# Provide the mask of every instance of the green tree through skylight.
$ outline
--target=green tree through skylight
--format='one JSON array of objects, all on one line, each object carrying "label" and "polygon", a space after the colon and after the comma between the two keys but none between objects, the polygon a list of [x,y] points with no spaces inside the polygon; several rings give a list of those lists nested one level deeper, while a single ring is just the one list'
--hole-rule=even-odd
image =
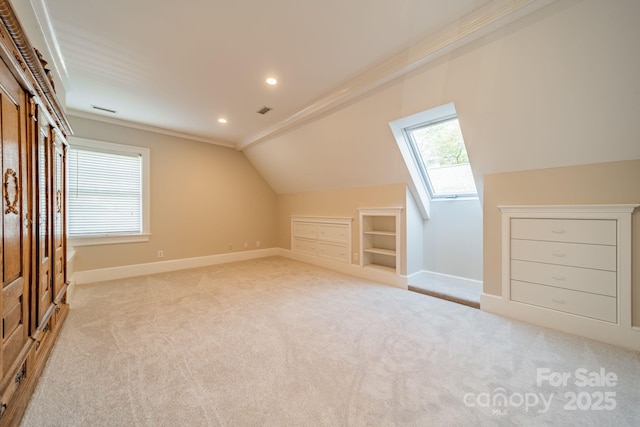
[{"label": "green tree through skylight", "polygon": [[423,174],[429,186],[432,197],[442,197],[473,196],[477,193],[458,119],[454,118],[410,129],[409,133],[416,153],[420,158],[424,169]]},{"label": "green tree through skylight", "polygon": [[453,119],[447,121],[438,123],[413,130],[413,135],[416,145],[421,153],[426,167],[438,167],[465,164],[469,163],[458,120]]}]

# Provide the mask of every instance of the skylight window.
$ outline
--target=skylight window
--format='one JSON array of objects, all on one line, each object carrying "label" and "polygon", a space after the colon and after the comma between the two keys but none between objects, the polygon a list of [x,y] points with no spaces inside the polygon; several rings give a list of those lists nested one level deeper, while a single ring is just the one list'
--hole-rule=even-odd
[{"label": "skylight window", "polygon": [[411,145],[412,150],[417,162],[423,179],[428,188],[432,198],[454,198],[462,196],[475,197],[477,193],[463,138],[457,117],[452,117],[433,123],[423,124],[405,129],[408,141]]},{"label": "skylight window", "polygon": [[453,103],[448,103],[389,123],[395,139],[411,177],[409,188],[423,217],[429,218],[431,200],[438,200],[477,197],[477,192],[456,111]]}]

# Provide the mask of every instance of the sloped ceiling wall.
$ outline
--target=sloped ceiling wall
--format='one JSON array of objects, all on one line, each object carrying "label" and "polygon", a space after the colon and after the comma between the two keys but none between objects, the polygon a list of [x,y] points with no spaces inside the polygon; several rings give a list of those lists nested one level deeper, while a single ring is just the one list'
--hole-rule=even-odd
[{"label": "sloped ceiling wall", "polygon": [[283,134],[249,147],[245,153],[278,194],[378,185],[408,181],[409,177],[388,125],[390,121],[449,102],[455,102],[478,187],[482,191],[482,176],[492,173],[605,162],[640,158],[640,50],[636,46],[640,36],[637,18],[640,14],[640,2],[634,0],[568,1],[558,2],[385,86],[341,109]]}]

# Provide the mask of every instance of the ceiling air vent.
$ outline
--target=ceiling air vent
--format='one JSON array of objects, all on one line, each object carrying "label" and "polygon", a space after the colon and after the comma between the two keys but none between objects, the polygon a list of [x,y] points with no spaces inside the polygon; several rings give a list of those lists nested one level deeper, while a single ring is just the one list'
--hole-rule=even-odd
[{"label": "ceiling air vent", "polygon": [[114,114],[118,113],[116,112],[118,111],[111,109],[94,105],[91,105],[92,108],[97,110]]},{"label": "ceiling air vent", "polygon": [[265,106],[263,107],[256,112],[263,115],[265,114],[272,110],[272,108],[267,106]]}]

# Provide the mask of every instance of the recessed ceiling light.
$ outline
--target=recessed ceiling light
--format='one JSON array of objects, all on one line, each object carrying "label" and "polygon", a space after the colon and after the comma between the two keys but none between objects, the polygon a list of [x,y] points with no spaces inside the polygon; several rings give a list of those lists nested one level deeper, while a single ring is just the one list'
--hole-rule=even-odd
[{"label": "recessed ceiling light", "polygon": [[227,124],[228,120],[227,122],[227,119],[223,118],[219,118],[218,121],[218,123],[223,124]]},{"label": "recessed ceiling light", "polygon": [[274,77],[270,77],[265,80],[267,84],[272,85],[272,86],[277,84],[278,83],[277,79],[273,78]]}]

